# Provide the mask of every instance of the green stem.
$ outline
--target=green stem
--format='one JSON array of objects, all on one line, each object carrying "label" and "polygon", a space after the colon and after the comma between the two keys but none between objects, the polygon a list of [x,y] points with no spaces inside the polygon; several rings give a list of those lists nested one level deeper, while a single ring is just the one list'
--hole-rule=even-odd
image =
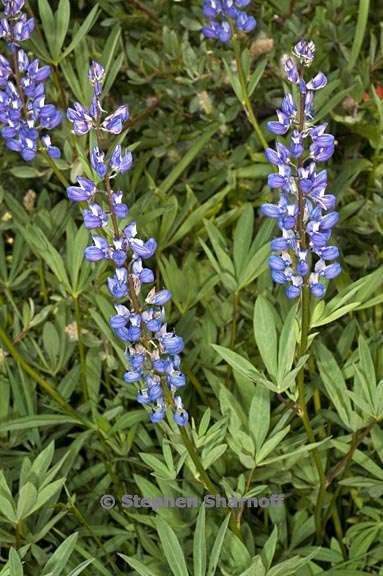
[{"label": "green stem", "polygon": [[242,64],[241,55],[240,44],[237,37],[235,32],[232,37],[232,41],[236,62],[238,74],[239,81],[241,86],[242,98],[242,105],[247,115],[249,120],[255,131],[263,148],[266,149],[268,145],[256,118],[249,94],[246,80]]},{"label": "green stem", "polygon": [[46,161],[55,175],[62,185],[66,188],[70,185],[69,181],[66,178],[61,172],[54,161],[53,160],[49,155],[47,151],[43,145],[42,141],[39,137],[39,150]]},{"label": "green stem", "polygon": [[89,395],[87,386],[86,363],[85,349],[82,336],[81,317],[81,313],[78,296],[73,297],[77,330],[79,351],[80,363],[80,375],[83,391],[83,396],[85,401],[89,400]]},{"label": "green stem", "polygon": [[22,528],[21,521],[18,521],[15,526],[15,548],[18,549],[20,548],[21,544],[21,536]]},{"label": "green stem", "polygon": [[58,392],[36,371],[27,363],[23,357],[17,350],[2,328],[0,326],[0,339],[3,343],[16,362],[26,373],[30,375],[35,382],[39,385],[41,389],[53,399],[64,411],[66,413],[77,420],[87,428],[91,428],[93,426],[74,409],[70,406],[62,395]]}]

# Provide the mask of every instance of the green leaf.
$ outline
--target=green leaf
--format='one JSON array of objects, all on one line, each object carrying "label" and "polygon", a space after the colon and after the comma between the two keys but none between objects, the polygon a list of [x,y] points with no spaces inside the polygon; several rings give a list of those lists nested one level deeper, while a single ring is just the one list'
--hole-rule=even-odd
[{"label": "green leaf", "polygon": [[271,534],[263,547],[261,555],[264,561],[264,563],[267,569],[270,569],[275,552],[278,539],[278,529],[276,525],[275,525]]},{"label": "green leaf", "polygon": [[63,541],[50,558],[45,566],[41,576],[59,576],[63,571],[67,565],[69,559],[75,548],[77,541],[78,537],[78,533],[73,533]]},{"label": "green leaf", "polygon": [[57,61],[63,46],[68,29],[70,20],[70,0],[60,0],[58,8],[56,13],[55,30],[56,31],[52,53],[53,58]]},{"label": "green leaf", "polygon": [[266,67],[267,63],[268,63],[266,58],[258,63],[254,71],[251,76],[248,87],[248,93],[250,97],[251,97],[254,91],[262,77]]},{"label": "green leaf", "polygon": [[288,433],[290,429],[290,424],[275,434],[265,442],[261,448],[258,452],[256,456],[256,463],[259,464],[279,445]]},{"label": "green leaf", "polygon": [[220,267],[221,271],[226,272],[234,277],[234,266],[230,258],[227,253],[228,251],[225,242],[224,238],[217,228],[211,221],[205,220],[205,226],[209,236],[211,242],[214,249],[215,254],[219,262]]},{"label": "green leaf", "polygon": [[338,365],[332,353],[322,344],[318,342],[315,348],[320,374],[328,396],[333,403],[342,421],[347,428],[351,429],[352,408],[343,374]]},{"label": "green leaf", "polygon": [[236,277],[239,278],[246,264],[249,257],[249,252],[252,240],[254,223],[254,212],[253,208],[250,204],[246,204],[235,228],[233,239],[233,255],[236,273]]},{"label": "green leaf", "polygon": [[160,576],[158,572],[155,572],[150,568],[135,558],[126,556],[126,555],[119,553],[118,555],[123,559],[141,576]]},{"label": "green leaf", "polygon": [[280,388],[284,385],[285,376],[289,373],[293,364],[295,353],[298,334],[298,324],[296,319],[297,315],[297,305],[294,305],[290,310],[287,316],[282,329],[280,337],[278,355],[278,364],[277,383]]},{"label": "green leaf", "polygon": [[20,558],[17,552],[14,548],[11,548],[9,552],[9,562],[10,576],[23,576],[24,574],[22,563]]},{"label": "green leaf", "polygon": [[232,87],[234,92],[238,99],[242,104],[243,101],[242,88],[237,74],[234,74],[230,65],[225,59],[223,59],[224,67],[225,67],[225,71]]},{"label": "green leaf", "polygon": [[10,490],[3,472],[0,469],[0,513],[12,523],[16,523],[16,513],[12,494]]},{"label": "green leaf", "polygon": [[193,560],[194,576],[206,576],[206,556],[207,552],[206,547],[205,519],[206,513],[204,505],[201,505],[196,524],[193,541]]},{"label": "green leaf", "polygon": [[229,349],[219,345],[211,345],[218,354],[235,370],[236,370],[243,375],[255,381],[258,374],[258,372],[252,364],[246,359],[239,354]]},{"label": "green leaf", "polygon": [[0,433],[16,430],[26,430],[30,428],[56,425],[75,424],[79,422],[75,419],[68,416],[56,415],[37,415],[35,416],[31,416],[15,419],[0,423]]},{"label": "green leaf", "polygon": [[254,313],[253,322],[255,339],[263,361],[270,376],[274,378],[276,377],[278,369],[277,352],[277,334],[274,311],[272,306],[264,296],[260,295],[257,299],[254,308]]},{"label": "green leaf", "polygon": [[157,517],[155,522],[165,556],[168,562],[171,571],[174,576],[189,576],[184,555],[177,537],[172,528],[161,518]]},{"label": "green leaf", "polygon": [[35,503],[28,513],[28,516],[38,510],[47,503],[50,499],[57,495],[60,491],[65,482],[65,478],[63,478],[52,482],[43,488],[39,492]]},{"label": "green leaf", "polygon": [[96,3],[92,10],[85,19],[67,48],[63,52],[60,57],[60,61],[64,60],[78,45],[81,41],[87,34],[96,21],[98,17],[98,4]]},{"label": "green leaf", "polygon": [[351,72],[355,65],[359,55],[362,45],[365,34],[367,24],[368,20],[369,10],[369,0],[359,0],[359,9],[358,16],[351,54],[347,66],[347,71]]},{"label": "green leaf", "polygon": [[23,485],[19,493],[16,512],[17,517],[17,521],[19,521],[25,517],[29,516],[30,511],[36,503],[37,495],[37,490],[31,482],[27,482],[27,483]]},{"label": "green leaf", "polygon": [[110,70],[113,63],[116,59],[115,55],[118,44],[121,38],[121,29],[118,23],[113,28],[108,37],[104,47],[102,55],[101,62],[105,70],[105,77],[107,78]]},{"label": "green leaf", "polygon": [[227,515],[220,527],[215,540],[211,551],[208,569],[207,576],[213,576],[215,575],[221,553],[223,544],[227,529],[230,519],[230,514]]},{"label": "green leaf", "polygon": [[88,560],[86,560],[79,565],[71,571],[68,575],[69,576],[77,576],[83,572],[89,565],[93,563],[94,559],[92,558]]},{"label": "green leaf", "polygon": [[258,452],[262,446],[266,437],[267,436],[270,424],[270,395],[269,390],[260,384],[256,384],[254,396],[250,406],[249,419],[249,429],[255,439],[256,451]]},{"label": "green leaf", "polygon": [[247,264],[246,268],[244,270],[238,280],[240,290],[245,287],[251,283],[263,273],[268,269],[267,261],[271,250],[269,241],[260,248],[258,250]]},{"label": "green leaf", "polygon": [[172,187],[181,175],[206,145],[217,131],[219,127],[218,125],[214,125],[214,126],[205,131],[200,138],[198,138],[184,156],[173,169],[167,177],[161,184],[158,189],[159,194],[166,194]]},{"label": "green leaf", "polygon": [[85,226],[82,226],[78,229],[74,238],[72,238],[69,223],[67,229],[67,236],[68,240],[67,245],[67,265],[71,280],[74,296],[79,292],[79,275],[80,271],[84,266],[88,267],[89,265],[84,256],[84,250],[89,241],[89,233]]},{"label": "green leaf", "polygon": [[361,278],[340,291],[325,307],[323,301],[316,306],[313,313],[311,321],[311,327],[315,327],[327,324],[355,309],[360,308],[363,303],[370,298],[375,291],[382,287],[383,281],[383,268],[381,267],[375,271]]},{"label": "green leaf", "polygon": [[43,29],[51,54],[53,55],[54,50],[56,30],[55,27],[55,21],[53,12],[49,4],[48,0],[38,0],[38,7]]},{"label": "green leaf", "polygon": [[63,260],[57,250],[50,242],[41,229],[29,224],[27,227],[19,228],[26,241],[34,252],[39,256],[44,259],[59,281],[68,292],[70,292],[71,288],[64,264]]}]

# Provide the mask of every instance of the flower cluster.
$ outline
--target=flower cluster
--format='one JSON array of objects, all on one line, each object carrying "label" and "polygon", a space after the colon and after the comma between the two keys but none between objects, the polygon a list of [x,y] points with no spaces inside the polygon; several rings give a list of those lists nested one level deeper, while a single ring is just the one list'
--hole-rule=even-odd
[{"label": "flower cluster", "polygon": [[266,151],[267,160],[279,170],[269,175],[268,182],[270,189],[280,189],[278,204],[265,204],[260,208],[266,216],[277,220],[282,235],[272,241],[272,249],[275,253],[268,259],[274,281],[279,284],[286,285],[286,293],[289,298],[299,297],[303,286],[307,284],[314,296],[320,298],[324,295],[326,288],[323,281],[335,278],[341,271],[341,265],[335,261],[339,255],[338,247],[329,244],[332,229],[340,217],[335,210],[336,199],[334,195],[326,193],[327,181],[327,170],[318,170],[318,164],[326,161],[334,154],[334,137],[326,132],[327,124],[314,125],[315,115],[313,105],[315,91],[324,87],[327,82],[325,75],[320,72],[306,84],[304,77],[304,69],[310,66],[314,58],[315,43],[302,40],[294,47],[294,56],[285,59],[284,66],[289,82],[298,86],[299,100],[297,104],[291,92],[285,96],[277,113],[277,121],[268,122],[269,130],[280,137],[290,132],[288,141],[276,143],[276,150],[269,148]]},{"label": "flower cluster", "polygon": [[26,53],[18,44],[29,39],[34,29],[34,20],[21,11],[25,0],[3,0],[4,8],[4,14],[0,22],[0,37],[6,41],[10,52],[10,58],[0,55],[0,115],[1,133],[9,149],[19,152],[25,161],[29,161],[34,158],[38,149],[40,136],[40,144],[44,146],[50,156],[56,158],[60,157],[60,150],[51,144],[50,135],[42,135],[44,131],[57,127],[61,122],[62,118],[61,114],[54,105],[45,103],[45,88],[44,84],[50,74],[50,66],[41,66],[38,58],[30,61]]},{"label": "flower cluster", "polygon": [[204,14],[209,20],[208,26],[203,27],[202,32],[206,37],[218,39],[224,43],[228,42],[231,38],[235,27],[239,30],[246,32],[251,32],[256,26],[256,20],[241,10],[249,5],[252,0],[204,0]]},{"label": "flower cluster", "polygon": [[124,105],[104,120],[101,100],[104,71],[99,64],[93,63],[89,73],[89,78],[95,90],[90,110],[78,103],[67,111],[75,134],[86,134],[90,129],[95,129],[97,144],[91,151],[91,165],[94,175],[92,179],[78,177],[76,186],[68,186],[67,193],[70,200],[84,203],[83,215],[85,227],[92,231],[93,245],[85,248],[85,258],[91,262],[107,260],[113,265],[113,274],[107,280],[108,289],[115,302],[115,313],[110,319],[110,325],[116,336],[125,344],[125,352],[129,367],[124,376],[125,383],[137,385],[137,402],[151,406],[151,421],[155,423],[164,419],[166,405],[170,404],[174,411],[174,419],[181,427],[188,421],[188,414],[177,391],[186,384],[186,379],[180,368],[180,354],[184,347],[183,339],[167,329],[164,306],[171,298],[171,293],[167,290],[156,291],[147,287],[154,282],[154,274],[145,262],[155,254],[157,244],[153,237],[145,241],[138,237],[135,221],[123,226],[121,221],[128,216],[128,207],[123,201],[122,191],[112,191],[112,178],[132,168],[132,155],[129,151],[124,154],[120,145],[116,145],[107,158],[101,146],[101,130],[114,134],[120,133],[128,116],[128,108]]}]

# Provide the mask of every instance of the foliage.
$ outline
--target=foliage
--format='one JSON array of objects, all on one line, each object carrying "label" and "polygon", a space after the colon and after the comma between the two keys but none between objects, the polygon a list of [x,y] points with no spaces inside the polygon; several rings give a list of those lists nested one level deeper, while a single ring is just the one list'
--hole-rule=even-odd
[{"label": "foliage", "polygon": [[[26,3],[38,23],[25,49],[53,69],[47,85],[48,99],[63,111],[76,100],[89,102],[91,95],[87,74],[91,59],[101,62],[106,71],[105,109],[128,104],[132,118],[112,144],[125,143],[134,153],[134,168],[117,180],[143,236],[157,238],[156,277],[174,296],[167,308],[168,322],[186,342],[182,365],[188,381],[182,398],[190,416],[190,426],[181,430],[171,417],[154,426],[135,401],[135,390],[122,379],[127,366],[124,350],[107,323],[114,310],[105,283],[109,273],[105,262],[92,266],[82,254],[89,241],[78,207],[68,201],[64,185],[87,171],[88,144],[75,138],[67,121],[54,130],[54,142],[63,153],[53,164],[42,154],[27,164],[1,140],[0,223],[0,381],[2,393],[0,408],[0,576],[117,576],[121,574],[193,576],[332,576],[383,575],[383,469],[383,331],[382,262],[383,192],[383,61],[382,6],[375,0],[265,0],[245,8],[257,20],[257,29],[240,36],[240,57],[246,83],[239,81],[237,55],[229,45],[202,38],[202,3],[198,0],[72,0],[37,0]],[[301,330],[299,303],[287,300],[281,287],[273,285],[267,265],[275,223],[262,217],[260,205],[274,201],[266,180],[270,171],[253,118],[243,110],[245,88],[262,135],[269,143],[273,137],[266,127],[286,87],[281,57],[302,37],[314,39],[317,47],[317,66],[330,80],[317,97],[317,119],[330,122],[337,148],[329,166],[329,187],[336,196],[340,219],[334,231],[344,272],[330,283],[325,299],[311,302],[310,334],[304,355],[298,352]],[[123,494],[148,497],[203,497],[207,494],[248,498],[284,494],[283,506],[223,509],[204,507],[127,508],[122,505]],[[304,372],[304,399],[313,436],[308,435],[296,380]],[[100,497],[113,494],[117,505],[101,507]]]}]

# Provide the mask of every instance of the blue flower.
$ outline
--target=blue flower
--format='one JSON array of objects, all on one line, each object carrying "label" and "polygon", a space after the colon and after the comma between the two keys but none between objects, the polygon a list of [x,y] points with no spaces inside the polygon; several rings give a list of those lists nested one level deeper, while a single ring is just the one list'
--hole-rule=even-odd
[{"label": "blue flower", "polygon": [[219,40],[223,43],[227,43],[231,38],[235,28],[241,31],[248,33],[252,31],[256,26],[256,21],[254,17],[247,14],[241,10],[251,4],[251,0],[204,0],[203,9],[203,13],[208,19],[208,24],[201,29],[205,37]]},{"label": "blue flower", "polygon": [[67,117],[69,121],[73,124],[73,132],[78,135],[84,135],[88,133],[91,129],[93,125],[93,118],[89,113],[84,106],[77,102],[74,104],[74,108],[68,108],[67,113]]},{"label": "blue flower", "polygon": [[[66,112],[76,134],[80,136],[94,130],[95,143],[91,151],[90,162],[97,180],[103,180],[100,184],[80,175],[77,179],[77,185],[71,185],[66,189],[69,200],[86,203],[83,213],[85,228],[100,231],[92,235],[93,245],[86,247],[84,253],[87,260],[93,263],[106,260],[113,270],[107,280],[107,287],[114,302],[115,312],[109,319],[110,326],[117,339],[123,343],[129,368],[124,374],[124,383],[138,387],[136,398],[138,402],[150,408],[150,421],[156,424],[164,419],[169,396],[164,394],[164,387],[168,388],[171,400],[169,404],[175,420],[182,427],[188,420],[188,415],[175,391],[186,385],[186,379],[180,368],[180,353],[184,347],[183,339],[167,329],[164,306],[172,298],[169,290],[148,289],[147,285],[154,283],[155,278],[151,269],[143,265],[143,261],[153,257],[158,245],[154,237],[144,241],[138,236],[136,223],[132,221],[121,230],[120,219],[129,216],[128,206],[123,202],[123,191],[113,191],[113,179],[119,173],[123,173],[132,168],[133,160],[130,150],[123,154],[121,145],[116,145],[109,155],[102,149],[99,134],[100,128],[113,134],[121,133],[129,116],[127,106],[121,106],[104,120],[101,106],[102,86],[105,70],[94,61],[88,75],[94,89],[92,104],[89,111],[79,102]],[[5,66],[3,74],[5,82],[8,73]]]},{"label": "blue flower", "polygon": [[121,133],[124,127],[125,122],[129,119],[129,112],[127,106],[120,106],[114,113],[110,115],[105,119],[101,125],[102,129],[106,131],[116,135]]},{"label": "blue flower", "polygon": [[268,148],[265,153],[268,161],[274,166],[278,167],[278,173],[272,172],[268,178],[268,184],[271,189],[280,189],[279,200],[276,204],[268,203],[261,206],[262,213],[271,218],[276,219],[282,234],[271,242],[273,253],[268,260],[272,278],[277,284],[284,285],[287,297],[296,298],[300,296],[303,286],[307,285],[315,297],[320,298],[325,295],[326,285],[320,280],[329,281],[341,273],[341,265],[334,261],[340,255],[337,247],[329,244],[332,230],[339,220],[339,214],[334,210],[336,202],[335,196],[326,193],[327,181],[327,170],[317,171],[317,164],[327,161],[333,155],[335,148],[334,136],[326,132],[327,124],[312,125],[315,118],[313,103],[314,99],[314,92],[324,87],[328,83],[325,75],[320,72],[306,84],[304,79],[302,66],[309,67],[314,59],[315,43],[302,40],[295,46],[293,53],[299,64],[291,56],[286,59],[284,65],[288,80],[299,87],[300,95],[299,115],[304,117],[298,117],[298,108],[291,93],[284,97],[281,107],[277,112],[278,121],[268,122],[269,130],[277,135],[284,135],[290,132],[290,146],[277,142],[276,149]]},{"label": "blue flower", "polygon": [[70,200],[77,202],[88,201],[93,198],[96,192],[96,185],[90,180],[84,177],[79,176],[77,179],[79,186],[69,186],[67,189],[67,194]]},{"label": "blue flower", "polygon": [[91,163],[92,167],[99,177],[103,179],[107,172],[107,166],[105,162],[105,153],[100,150],[98,146],[94,146],[92,150],[91,157]]},{"label": "blue flower", "polygon": [[10,150],[18,152],[25,161],[33,160],[39,148],[39,138],[41,137],[42,145],[52,158],[60,158],[60,152],[58,148],[52,145],[50,137],[44,132],[57,127],[62,122],[62,115],[53,104],[45,104],[45,88],[44,84],[50,75],[50,66],[41,66],[38,58],[30,62],[26,52],[20,47],[20,43],[30,38],[34,28],[34,20],[21,11],[25,3],[19,0],[3,0],[4,8],[4,16],[0,21],[0,38],[4,39],[12,56],[9,61],[4,55],[0,55],[0,86],[2,90],[0,94],[0,116],[1,134]]},{"label": "blue flower", "polygon": [[117,173],[124,173],[132,168],[133,160],[132,153],[129,151],[123,155],[121,145],[117,145],[114,149],[111,156],[110,163],[111,168]]}]

